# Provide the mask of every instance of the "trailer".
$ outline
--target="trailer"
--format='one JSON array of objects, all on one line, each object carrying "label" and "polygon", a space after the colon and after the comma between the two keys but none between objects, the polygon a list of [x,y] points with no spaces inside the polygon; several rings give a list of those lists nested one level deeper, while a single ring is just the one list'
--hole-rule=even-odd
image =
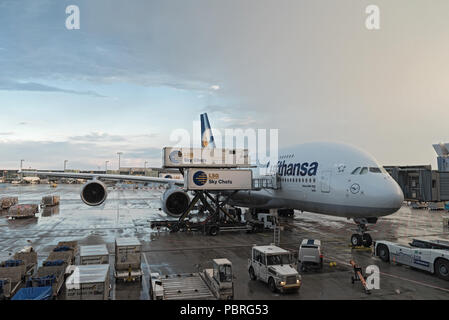
[{"label": "trailer", "polygon": [[213,268],[204,270],[196,273],[168,275],[163,276],[158,273],[151,273],[150,286],[150,296],[152,300],[234,300],[234,289],[232,269],[232,263],[227,259],[213,259]]},{"label": "trailer", "polygon": [[10,207],[15,205],[18,204],[18,197],[4,197],[0,199],[0,208],[3,210],[8,210]]},{"label": "trailer", "polygon": [[0,279],[8,280],[9,284],[7,282],[3,290],[3,294],[5,298],[11,298],[17,291],[20,287],[23,282],[24,282],[26,273],[26,265],[24,261],[20,260],[8,260],[0,263]]},{"label": "trailer", "polygon": [[114,276],[116,281],[121,280],[125,282],[137,281],[141,281],[143,274],[141,267],[141,256],[142,246],[140,242],[137,238],[133,237],[127,238],[116,238],[115,245],[115,267]]},{"label": "trailer", "polygon": [[73,266],[69,267],[70,271],[69,270],[70,275],[67,279],[65,284],[66,290],[66,300],[108,300],[109,298],[111,287],[109,281],[109,264],[102,264],[96,265],[90,264],[92,265],[87,265]]},{"label": "trailer", "polygon": [[25,267],[25,277],[29,277],[33,275],[36,270],[37,264],[38,263],[37,256],[37,252],[30,246],[25,246],[24,248],[14,254],[14,259],[24,261]]},{"label": "trailer", "polygon": [[90,265],[109,264],[109,253],[107,248],[105,244],[101,245],[80,246],[80,264],[83,265]]},{"label": "trailer", "polygon": [[56,206],[60,204],[60,196],[55,196],[49,195],[51,196],[46,196],[42,197],[41,203],[41,207],[49,207]]},{"label": "trailer", "polygon": [[426,240],[414,239],[408,246],[387,241],[375,241],[373,255],[378,256],[383,262],[393,262],[429,272],[436,275],[440,278],[445,280],[449,280],[449,242],[444,240]]},{"label": "trailer", "polygon": [[26,287],[51,287],[52,291],[52,296],[55,297],[59,295],[61,289],[64,282],[64,278],[67,265],[64,261],[53,261],[52,265],[47,262],[47,265],[39,268],[35,277],[31,278]]},{"label": "trailer", "polygon": [[36,204],[18,204],[11,206],[8,210],[7,217],[11,219],[15,219],[30,218],[35,217],[35,214],[39,212],[39,206]]}]

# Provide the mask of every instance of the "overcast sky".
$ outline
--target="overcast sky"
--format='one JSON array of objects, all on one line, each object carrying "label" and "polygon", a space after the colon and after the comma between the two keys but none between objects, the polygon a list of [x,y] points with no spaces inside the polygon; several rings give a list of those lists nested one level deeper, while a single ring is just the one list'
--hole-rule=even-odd
[{"label": "overcast sky", "polygon": [[[449,142],[449,2],[445,0],[348,1],[254,0],[133,0],[70,0],[0,0],[0,168],[17,169],[21,159],[26,160],[24,166],[42,169],[61,169],[65,160],[69,160],[68,168],[103,168],[106,160],[110,160],[110,168],[117,167],[117,151],[123,151],[122,166],[160,165],[160,148],[169,144],[169,134],[178,127],[192,131],[192,121],[198,120],[200,112],[208,111],[213,127],[280,128],[280,146],[320,140],[341,141],[356,145],[371,153],[383,164],[436,164],[432,143]],[[380,30],[370,31],[365,28],[365,9],[370,3],[380,7]],[[67,30],[65,8],[73,4],[80,8],[81,30]]]}]

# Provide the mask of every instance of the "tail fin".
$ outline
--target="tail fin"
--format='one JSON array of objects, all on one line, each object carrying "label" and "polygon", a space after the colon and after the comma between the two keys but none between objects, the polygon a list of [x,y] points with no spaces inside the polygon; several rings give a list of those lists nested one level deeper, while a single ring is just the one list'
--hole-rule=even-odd
[{"label": "tail fin", "polygon": [[216,148],[216,147],[212,131],[207,114],[208,113],[205,113],[200,115],[201,125],[201,144],[202,148]]}]

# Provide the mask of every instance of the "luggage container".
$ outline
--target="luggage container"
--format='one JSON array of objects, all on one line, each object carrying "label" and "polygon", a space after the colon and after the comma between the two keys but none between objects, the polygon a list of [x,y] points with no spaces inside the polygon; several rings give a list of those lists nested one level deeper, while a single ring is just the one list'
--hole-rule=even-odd
[{"label": "luggage container", "polygon": [[80,264],[83,265],[92,265],[109,264],[109,253],[107,248],[105,244],[101,245],[80,246]]},{"label": "luggage container", "polygon": [[141,244],[137,238],[130,237],[132,238],[116,238],[115,245],[115,271],[114,275],[116,280],[121,279],[125,281],[133,281],[140,280],[143,274],[141,270]]},{"label": "luggage container", "polygon": [[9,298],[11,295],[11,283],[10,279],[0,279],[0,300],[3,300]]},{"label": "luggage container", "polygon": [[66,300],[108,300],[110,292],[109,271],[109,264],[101,264],[99,265],[83,265],[70,267],[72,272],[66,281]]},{"label": "luggage container", "polygon": [[59,205],[60,201],[60,197],[58,196],[44,196],[43,198],[42,196],[41,205],[44,207],[49,207]]},{"label": "luggage container", "polygon": [[[52,287],[52,296],[57,296],[59,293],[64,282],[64,278],[65,272],[67,266],[64,262],[59,265],[43,266],[38,269],[36,277],[33,277],[29,283],[32,287]],[[51,264],[55,264],[54,262]]]},{"label": "luggage container", "polygon": [[12,206],[18,204],[18,197],[5,197],[0,199],[0,205],[2,210],[6,210],[10,208]]},{"label": "luggage container", "polygon": [[69,250],[65,251],[51,252],[47,259],[46,258],[45,262],[52,261],[62,260],[67,266],[70,265],[74,264],[75,257],[72,250]]},{"label": "luggage container", "polygon": [[8,260],[0,263],[0,279],[7,280],[9,281],[9,285],[6,281],[3,291],[4,298],[11,298],[17,291],[24,280],[26,272],[26,266],[23,260]]},{"label": "luggage container", "polygon": [[14,205],[9,208],[7,215],[8,218],[17,219],[34,217],[37,212],[38,214],[39,210],[39,206],[36,204],[24,204],[20,205]]},{"label": "luggage container", "polygon": [[37,265],[37,254],[31,246],[27,246],[22,249],[13,255],[15,260],[20,260],[24,261],[26,268],[25,275],[28,276],[32,276],[34,273],[36,269]]}]

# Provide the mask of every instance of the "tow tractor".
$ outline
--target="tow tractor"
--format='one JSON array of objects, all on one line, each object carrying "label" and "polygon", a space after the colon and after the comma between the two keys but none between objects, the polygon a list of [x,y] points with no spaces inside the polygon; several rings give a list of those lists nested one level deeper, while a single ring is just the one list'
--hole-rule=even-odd
[{"label": "tow tractor", "polygon": [[424,270],[437,275],[440,279],[449,280],[449,241],[441,240],[426,240],[414,239],[408,246],[387,241],[375,241],[373,254],[379,257],[382,261],[387,262],[392,261],[401,264],[410,266],[414,268]]},{"label": "tow tractor", "polygon": [[150,296],[152,300],[190,300],[194,299],[209,300],[234,300],[234,289],[232,267],[232,263],[227,259],[213,259],[213,268],[203,270],[197,273],[168,275],[161,275],[158,273],[151,273],[150,288]]}]

